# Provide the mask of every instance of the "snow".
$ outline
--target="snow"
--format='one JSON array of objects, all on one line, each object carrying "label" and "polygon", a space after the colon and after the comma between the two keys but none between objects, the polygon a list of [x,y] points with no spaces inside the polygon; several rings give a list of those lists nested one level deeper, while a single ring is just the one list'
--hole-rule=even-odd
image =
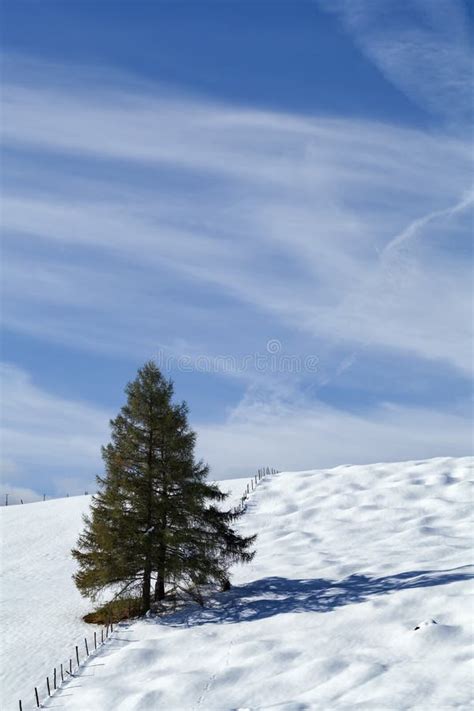
[{"label": "snow", "polygon": [[90,602],[81,597],[71,578],[74,571],[74,563],[70,552],[82,527],[82,516],[89,508],[91,496],[79,496],[61,499],[0,508],[1,552],[0,622],[2,631],[1,654],[1,696],[3,709],[18,708],[18,699],[33,700],[33,686],[45,685],[45,676],[51,673],[53,667],[73,654],[75,645],[91,632],[91,627],[80,618],[91,609]]},{"label": "snow", "polygon": [[[473,708],[472,619],[472,458],[440,458],[426,461],[349,466],[326,470],[281,473],[262,482],[251,496],[247,512],[238,525],[243,534],[258,532],[257,554],[252,564],[234,568],[231,591],[217,595],[204,610],[196,606],[163,618],[151,618],[120,626],[105,646],[45,706],[60,706],[67,711],[143,711],[161,708],[183,711],[281,709],[287,711],[349,709],[405,710],[462,709]],[[8,538],[3,555],[5,578],[2,588],[2,611],[8,631],[2,646],[2,664],[7,681],[3,708],[18,708],[18,698],[23,698],[23,709],[33,708],[30,677],[43,677],[66,651],[73,632],[81,638],[84,626],[79,617],[89,606],[75,592],[70,579],[72,563],[67,554],[80,528],[80,509],[88,502],[84,498],[2,509],[3,526]],[[56,654],[33,661],[26,675],[26,657],[40,655],[52,645]],[[67,625],[66,644],[56,642]],[[42,512],[50,505],[51,515]]]}]

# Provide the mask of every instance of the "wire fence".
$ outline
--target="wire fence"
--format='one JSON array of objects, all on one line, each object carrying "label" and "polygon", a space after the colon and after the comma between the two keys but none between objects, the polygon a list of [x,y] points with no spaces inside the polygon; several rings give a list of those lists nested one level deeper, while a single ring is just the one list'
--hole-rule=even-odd
[{"label": "wire fence", "polygon": [[[75,677],[86,661],[107,643],[114,630],[114,625],[111,621],[106,626],[94,631],[92,638],[83,637],[83,643],[71,645],[74,650],[73,654],[54,667],[41,683],[34,687],[32,693],[32,700],[36,708],[41,708],[43,701],[49,698],[66,683]],[[279,473],[275,468],[263,467],[257,471],[256,475],[250,479],[235,509],[241,513],[245,513],[250,495],[254,492],[259,484],[266,478]],[[19,711],[23,711],[23,701],[19,699]]]},{"label": "wire fence", "polygon": [[276,469],[268,467],[262,467],[264,468],[258,469],[257,473],[249,482],[246,487],[237,507],[236,508],[241,512],[245,512],[250,494],[255,490],[260,482],[265,478],[280,473]]},{"label": "wire fence", "polygon": [[82,492],[84,493],[71,495],[68,493],[56,496],[52,496],[45,493],[41,497],[26,499],[19,496],[8,493],[3,494],[0,501],[0,507],[13,506],[54,500],[66,498],[72,498],[80,496],[88,496],[90,492],[86,491]]},{"label": "wire fence", "polygon": [[[82,644],[74,645],[74,651],[70,657],[65,659],[51,670],[50,674],[46,675],[43,681],[33,688],[32,692],[31,701],[37,708],[41,708],[44,701],[53,695],[57,689],[61,688],[65,682],[69,681],[75,677],[80,669],[90,656],[94,655],[102,646],[106,644],[114,630],[114,624],[111,622],[106,626],[94,631],[92,638],[84,637]],[[23,711],[23,701],[19,700],[19,710]]]}]

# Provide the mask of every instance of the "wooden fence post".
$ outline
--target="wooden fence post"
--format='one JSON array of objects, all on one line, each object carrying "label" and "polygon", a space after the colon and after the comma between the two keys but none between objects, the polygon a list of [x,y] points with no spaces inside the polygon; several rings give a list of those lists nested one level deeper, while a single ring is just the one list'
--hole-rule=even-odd
[{"label": "wooden fence post", "polygon": [[60,668],[61,678],[61,682],[64,682],[64,680],[63,665],[61,662]]},{"label": "wooden fence post", "polygon": [[53,673],[53,687],[56,691],[57,686],[56,681],[57,683],[57,679],[56,668],[54,668]]},{"label": "wooden fence post", "polygon": [[46,677],[46,681],[47,685],[48,696],[51,696],[50,690],[50,686],[49,677]]},{"label": "wooden fence post", "polygon": [[80,662],[79,661],[79,652],[77,644],[75,648],[76,652],[76,658],[78,666],[79,666]]},{"label": "wooden fence post", "polygon": [[95,630],[94,633],[94,649],[97,649],[97,635]]},{"label": "wooden fence post", "polygon": [[69,672],[72,677],[72,658],[70,658],[69,661]]},{"label": "wooden fence post", "polygon": [[23,711],[22,706],[22,702],[23,701],[19,700],[19,711]]},{"label": "wooden fence post", "polygon": [[37,688],[35,686],[35,695],[37,708],[40,708],[40,706],[38,692]]},{"label": "wooden fence post", "polygon": [[84,638],[86,653],[87,656],[89,656],[89,652],[88,647],[87,638]]},{"label": "wooden fence post", "polygon": [[102,627],[101,629],[101,644],[103,644],[104,640],[104,632]]}]

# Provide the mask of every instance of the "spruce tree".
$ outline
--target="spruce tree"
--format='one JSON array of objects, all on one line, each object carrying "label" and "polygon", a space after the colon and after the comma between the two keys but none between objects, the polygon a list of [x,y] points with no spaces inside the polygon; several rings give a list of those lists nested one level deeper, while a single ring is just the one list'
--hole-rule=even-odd
[{"label": "spruce tree", "polygon": [[171,592],[189,591],[200,599],[202,587],[211,584],[228,585],[228,567],[235,562],[249,562],[254,554],[251,549],[255,536],[242,537],[231,527],[240,515],[236,510],[223,508],[222,503],[226,497],[215,483],[207,482],[208,466],[194,457],[196,434],[189,428],[187,404],[172,403],[173,383],[164,378],[155,363],[149,361],[138,372],[137,378],[126,386],[127,401],[116,418],[111,421],[111,442],[102,450],[106,475],[97,478],[98,492],[93,498],[90,515],[84,518],[85,528],[72,552],[79,565],[74,580],[81,593],[94,599],[103,591],[109,589],[117,596],[132,595],[141,597],[144,613],[150,608],[152,600],[161,601]]}]

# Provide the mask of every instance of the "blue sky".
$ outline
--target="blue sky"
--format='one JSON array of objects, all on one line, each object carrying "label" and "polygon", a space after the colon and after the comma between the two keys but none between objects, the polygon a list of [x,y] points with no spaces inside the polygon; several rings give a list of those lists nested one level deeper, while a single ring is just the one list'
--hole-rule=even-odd
[{"label": "blue sky", "polygon": [[108,420],[123,403],[123,387],[145,360],[156,357],[175,382],[177,397],[188,401],[201,455],[210,462],[215,479],[247,474],[263,464],[291,469],[469,453],[472,448],[472,218],[474,198],[472,172],[472,5],[454,0],[343,0],[312,2],[31,2],[14,1],[2,5],[2,234],[2,299],[3,489],[13,496],[57,495],[90,489],[101,467],[99,446],[108,440]]}]

